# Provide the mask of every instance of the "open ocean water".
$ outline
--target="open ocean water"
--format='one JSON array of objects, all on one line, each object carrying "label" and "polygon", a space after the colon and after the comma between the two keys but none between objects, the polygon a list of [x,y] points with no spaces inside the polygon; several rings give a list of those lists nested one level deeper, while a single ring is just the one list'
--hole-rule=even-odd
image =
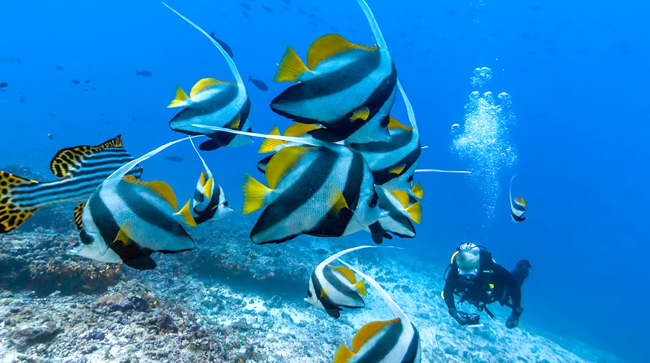
[{"label": "open ocean water", "polygon": [[[640,1],[605,2],[519,1],[395,1],[367,0],[383,33],[400,80],[415,110],[423,149],[417,168],[468,171],[472,173],[415,173],[425,192],[417,237],[384,242],[404,251],[383,251],[357,263],[367,267],[421,329],[422,361],[513,361],[518,358],[507,344],[521,345],[520,360],[531,362],[576,360],[604,362],[645,362],[650,354],[645,327],[650,323],[650,256],[644,219],[647,214],[650,149],[647,145],[650,48],[647,18],[650,4]],[[50,210],[39,217],[39,224],[5,235],[3,250],[12,263],[0,263],[5,310],[0,309],[0,362],[69,362],[178,361],[331,362],[340,342],[349,346],[355,331],[372,319],[358,311],[343,313],[344,327],[302,300],[312,268],[332,253],[357,245],[373,245],[371,235],[364,231],[337,239],[306,237],[262,248],[250,241],[249,232],[260,213],[242,217],[242,174],[265,180],[257,170],[259,138],[252,145],[201,152],[235,213],[190,231],[205,251],[153,258],[162,262],[156,271],[137,271],[122,265],[119,276],[96,288],[71,288],[54,296],[38,292],[40,279],[16,278],[16,260],[34,267],[43,262],[32,255],[34,249],[73,244],[78,235],[72,221],[72,202],[62,214],[71,221],[52,233],[50,225],[64,218]],[[206,38],[157,1],[0,1],[0,168],[41,181],[54,180],[48,165],[59,149],[79,145],[97,145],[120,134],[129,153],[135,157],[185,135],[170,130],[169,122],[179,109],[167,108],[177,85],[188,91],[197,80],[208,77],[230,82],[235,80],[221,54]],[[369,46],[376,44],[363,12],[355,0],[207,0],[167,3],[230,47],[251,99],[252,131],[267,134],[275,124],[282,130],[293,123],[269,109],[270,102],[290,85],[271,81],[288,44],[304,59],[310,44],[324,34],[337,33],[354,43]],[[508,311],[500,311],[495,322],[482,313],[487,329],[477,336],[454,323],[440,297],[445,267],[462,241],[485,246],[508,271],[523,257],[531,262],[530,276],[522,287],[522,313],[517,333],[502,328]],[[147,309],[115,318],[125,326],[146,326],[150,314],[162,334],[179,335],[199,323],[215,339],[198,357],[183,344],[165,346],[168,355],[155,354],[137,344],[147,335],[136,333],[125,344],[114,326],[101,325],[103,310],[97,307],[91,320],[55,320],[58,330],[32,344],[21,341],[19,328],[31,321],[14,317],[27,309],[57,316],[100,303],[118,307],[122,297],[139,306],[130,294],[147,301]],[[180,207],[190,198],[203,167],[189,143],[183,142],[144,162],[143,180],[165,180],[175,192]],[[227,347],[245,352],[238,355],[212,355],[226,339],[219,329],[233,326],[248,344]],[[511,221],[508,187],[514,174],[513,196],[526,198],[526,220],[518,224]],[[391,313],[369,287],[369,316],[388,320]],[[105,335],[87,352],[70,337],[93,330]],[[408,126],[407,113],[399,91],[391,115]],[[62,248],[55,261],[83,261]],[[294,337],[284,340],[280,322],[286,320]],[[169,322],[159,310],[158,301],[168,300]],[[57,277],[82,276],[85,266]],[[285,266],[282,278],[273,280],[277,266]],[[228,250],[207,251],[228,240]],[[194,286],[194,290],[177,292],[178,286]],[[144,290],[158,292],[158,297],[145,296]],[[226,255],[242,256],[225,263]]]}]

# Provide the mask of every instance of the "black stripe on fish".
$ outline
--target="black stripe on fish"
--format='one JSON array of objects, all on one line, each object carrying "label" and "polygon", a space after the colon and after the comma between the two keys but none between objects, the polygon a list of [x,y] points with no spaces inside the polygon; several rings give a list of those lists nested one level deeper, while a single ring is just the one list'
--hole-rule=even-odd
[{"label": "black stripe on fish", "polygon": [[525,220],[526,218],[522,216],[524,215],[518,216],[516,214],[511,211],[511,215],[512,219],[516,221],[517,222],[521,222]]},{"label": "black stripe on fish", "polygon": [[355,354],[355,362],[377,363],[383,361],[393,349],[395,349],[403,338],[409,339],[409,345],[404,354],[398,361],[404,363],[411,363],[415,361],[419,351],[419,333],[415,327],[411,324],[414,333],[409,337],[405,337],[402,335],[407,334],[404,330],[403,322],[399,322],[386,325],[381,331],[383,335],[372,347],[361,356]]},{"label": "black stripe on fish", "polygon": [[100,185],[93,196],[88,201],[86,207],[90,212],[90,216],[101,236],[103,241],[107,244],[107,248],[111,247],[112,243],[119,232],[120,228],[113,215],[100,196],[103,186]]},{"label": "black stripe on fish", "polygon": [[421,155],[421,146],[419,138],[417,142],[413,142],[413,138],[418,136],[408,132],[391,132],[391,140],[384,142],[373,142],[360,144],[356,143],[350,145],[350,147],[362,153],[365,159],[366,159],[375,179],[375,183],[381,185],[399,176],[400,175],[389,172],[394,167],[400,165],[405,165],[404,172],[418,161]]},{"label": "black stripe on fish", "polygon": [[[357,291],[354,290],[347,285],[342,282],[336,275],[333,268],[326,266],[322,269],[323,276],[325,279],[338,293],[343,295],[348,298],[354,300],[360,300],[363,306],[353,306],[341,304],[337,304],[336,302],[332,301],[330,295],[330,302],[336,306],[344,307],[349,308],[363,308],[365,305],[362,300]],[[328,296],[330,293],[328,290]]]},{"label": "black stripe on fish", "polygon": [[[309,191],[300,191],[294,188],[280,196],[278,200],[268,206],[263,212],[251,232],[251,239],[256,243],[281,243],[296,237],[297,235],[286,236],[278,240],[256,242],[256,236],[289,218],[301,206],[309,200],[314,192],[320,190],[328,179],[338,161],[339,154],[327,148],[320,148],[312,152],[317,152],[321,154],[316,158],[317,162],[312,162],[294,183],[295,186],[303,187],[308,184]],[[319,221],[313,221],[315,224]]]}]

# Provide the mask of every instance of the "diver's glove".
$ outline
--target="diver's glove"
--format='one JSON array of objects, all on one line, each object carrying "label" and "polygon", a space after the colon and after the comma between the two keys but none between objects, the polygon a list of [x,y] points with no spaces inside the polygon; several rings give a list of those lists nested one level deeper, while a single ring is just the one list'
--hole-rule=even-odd
[{"label": "diver's glove", "polygon": [[462,326],[478,324],[480,318],[478,314],[468,314],[464,312],[460,311],[460,312],[455,309],[450,309],[449,312],[452,317],[458,322],[458,324]]},{"label": "diver's glove", "polygon": [[512,313],[511,314],[507,320],[505,324],[507,328],[512,329],[518,326],[519,322],[519,318],[520,316],[523,311],[523,309],[519,307],[520,308],[513,309]]}]

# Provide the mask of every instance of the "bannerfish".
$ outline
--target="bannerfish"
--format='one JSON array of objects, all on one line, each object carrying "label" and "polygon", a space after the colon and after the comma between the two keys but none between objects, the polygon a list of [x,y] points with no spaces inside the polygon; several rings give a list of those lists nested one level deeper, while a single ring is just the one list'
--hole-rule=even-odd
[{"label": "bannerfish", "polygon": [[333,266],[329,264],[334,260],[350,252],[361,249],[375,247],[373,246],[359,246],[342,251],[334,255],[329,257],[320,263],[311,274],[307,294],[305,301],[318,308],[325,310],[327,314],[334,318],[339,318],[342,308],[358,309],[365,307],[365,302],[361,296],[366,296],[365,284],[363,280],[356,282],[356,275],[348,268],[344,266]]},{"label": "bannerfish", "polygon": [[372,175],[361,154],[345,146],[333,145],[319,147],[297,146],[287,147],[274,154],[266,166],[265,175],[269,188],[245,174],[243,190],[245,199],[243,213],[248,214],[267,205],[251,232],[252,241],[259,244],[284,242],[303,234],[324,237],[338,237],[351,234],[368,227],[379,219],[381,212],[378,206],[378,197],[373,187]]},{"label": "bannerfish", "polygon": [[352,341],[352,350],[341,343],[332,362],[336,363],[371,362],[376,363],[391,363],[395,362],[408,363],[421,363],[421,344],[418,330],[399,307],[379,284],[373,279],[349,264],[339,259],[339,261],[363,278],[374,287],[397,317],[387,321],[377,321],[366,324],[356,333]]},{"label": "bannerfish", "polygon": [[512,188],[512,182],[516,175],[513,175],[510,182],[509,191],[510,206],[511,212],[511,217],[513,222],[517,223],[522,222],[526,219],[524,215],[526,211],[525,206],[526,208],[526,202],[524,198],[516,198],[518,197],[513,198],[511,190]]},{"label": "bannerfish", "polygon": [[151,71],[145,70],[136,70],[136,75],[146,77],[152,77],[153,73]]},{"label": "bannerfish", "polygon": [[389,213],[379,218],[378,222],[383,231],[379,230],[375,227],[375,231],[371,227],[374,243],[381,243],[384,235],[384,231],[392,233],[403,238],[414,238],[416,233],[412,221],[420,225],[421,217],[421,203],[412,197],[405,191],[388,190],[384,187],[380,185],[375,185],[375,189],[379,197],[379,205]]},{"label": "bannerfish", "polygon": [[248,81],[252,83],[256,87],[261,90],[264,91],[268,91],[269,87],[268,86],[265,82],[262,81],[257,79],[253,79],[252,76],[249,75],[249,77]]},{"label": "bannerfish", "polygon": [[217,41],[198,26],[163,2],[163,4],[207,37],[219,50],[225,58],[236,81],[235,83],[222,81],[212,78],[205,78],[198,81],[192,88],[189,97],[178,85],[175,97],[168,107],[185,107],[169,123],[171,129],[189,135],[206,135],[211,139],[204,142],[198,147],[202,150],[214,150],[223,146],[238,146],[252,144],[252,138],[223,132],[209,132],[204,128],[198,126],[214,126],[246,131],[251,131],[249,116],[251,107],[251,103],[244,83],[233,60]]},{"label": "bannerfish", "polygon": [[71,80],[73,84],[78,85],[80,84],[80,81],[76,79],[73,79]]},{"label": "bannerfish", "polygon": [[215,32],[211,32],[210,34],[210,38],[211,36],[226,52],[232,58],[234,58],[234,54],[232,50],[228,44],[222,40],[217,38],[214,33]]},{"label": "bannerfish", "polygon": [[306,66],[292,48],[288,46],[274,78],[276,82],[289,81],[298,83],[289,87],[272,101],[271,107],[274,112],[300,123],[319,124],[325,126],[309,133],[316,138],[325,141],[338,141],[346,139],[351,142],[359,142],[384,141],[390,138],[387,128],[389,121],[389,113],[393,103],[396,91],[397,73],[378,25],[365,1],[358,0],[369,22],[378,45],[371,47],[354,44],[337,34],[328,34],[316,40],[309,48]]},{"label": "bannerfish", "polygon": [[[266,138],[262,143],[257,153],[274,153],[286,147],[303,145],[302,143]],[[285,129],[284,136],[293,137],[302,137],[304,141],[312,139],[308,132],[319,128],[319,126],[307,124],[295,123]],[[258,162],[257,167],[260,172],[264,173],[265,171],[266,165],[273,155],[271,155]],[[268,135],[275,135],[279,136],[280,132],[277,126],[274,126]]]},{"label": "bannerfish", "polygon": [[189,139],[193,147],[203,165],[205,172],[201,173],[194,192],[191,211],[196,223],[200,224],[209,220],[217,220],[222,218],[233,211],[228,205],[223,189],[215,180],[211,171],[195,146],[193,140]]},{"label": "bannerfish", "polygon": [[[46,205],[65,202],[78,201],[86,201],[101,182],[124,164],[134,159],[123,147],[122,136],[119,135],[113,139],[108,140],[96,146],[78,146],[63,149],[56,153],[50,164],[50,169],[59,180],[47,182],[39,182],[19,177],[0,170],[0,233],[6,233],[17,228],[37,210]],[[129,171],[129,175],[139,178],[142,173],[142,169],[138,167]]]},{"label": "bannerfish", "polygon": [[9,84],[6,82],[1,82],[0,84],[0,88],[4,88],[8,87]]},{"label": "bannerfish", "polygon": [[171,155],[173,156],[165,155],[164,159],[167,161],[176,162],[183,162],[183,158],[180,158],[182,157]]},{"label": "bannerfish", "polygon": [[75,209],[75,220],[78,221],[80,244],[72,253],[99,261],[110,263],[123,263],[135,269],[146,270],[155,268],[156,264],[150,256],[153,252],[174,253],[191,250],[195,244],[182,225],[197,226],[189,209],[189,203],[177,213],[177,201],[173,191],[169,185],[161,181],[146,182],[137,180],[128,174],[134,166],[172,145],[187,139],[181,139],[162,146],[137,159],[126,163],[113,173],[97,187],[83,207]]}]

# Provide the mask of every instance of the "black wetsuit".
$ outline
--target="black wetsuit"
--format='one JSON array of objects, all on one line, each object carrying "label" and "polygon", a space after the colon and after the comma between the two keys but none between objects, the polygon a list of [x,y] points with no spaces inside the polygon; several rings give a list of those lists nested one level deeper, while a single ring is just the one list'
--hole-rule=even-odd
[{"label": "black wetsuit", "polygon": [[456,262],[452,263],[444,288],[444,297],[446,304],[453,316],[456,310],[454,294],[458,293],[461,297],[461,301],[467,301],[475,305],[482,311],[485,305],[498,301],[503,305],[509,305],[518,318],[522,311],[521,304],[521,286],[528,275],[530,264],[527,260],[521,260],[512,272],[494,262],[490,253],[482,248],[479,268],[479,272],[476,278],[469,280],[459,275]]}]

